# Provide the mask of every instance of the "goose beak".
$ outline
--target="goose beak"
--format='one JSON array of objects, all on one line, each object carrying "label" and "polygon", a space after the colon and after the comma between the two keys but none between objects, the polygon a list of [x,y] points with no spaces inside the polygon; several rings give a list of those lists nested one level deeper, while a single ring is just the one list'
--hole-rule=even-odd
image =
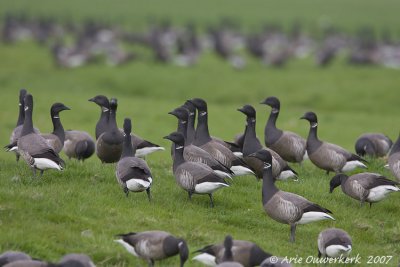
[{"label": "goose beak", "polygon": [[239,111],[246,115],[247,115],[244,110],[243,108],[238,108],[237,111]]},{"label": "goose beak", "polygon": [[163,139],[171,140],[169,134],[168,136],[164,136]]},{"label": "goose beak", "polygon": [[261,102],[259,103],[262,104],[266,104],[267,106],[268,102],[267,104],[267,99],[266,99]]},{"label": "goose beak", "polygon": [[94,102],[94,98],[89,98],[91,99],[87,99],[89,100],[87,101]]},{"label": "goose beak", "polygon": [[306,119],[304,115],[303,116],[298,119]]},{"label": "goose beak", "polygon": [[65,106],[64,105],[64,110],[71,110],[69,107]]}]

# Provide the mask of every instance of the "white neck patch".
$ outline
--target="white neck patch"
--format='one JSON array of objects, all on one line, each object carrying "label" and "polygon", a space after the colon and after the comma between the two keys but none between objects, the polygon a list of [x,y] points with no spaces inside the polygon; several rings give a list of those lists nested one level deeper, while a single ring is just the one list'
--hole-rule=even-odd
[{"label": "white neck patch", "polygon": [[272,108],[272,113],[276,114],[277,113],[279,112],[279,109],[275,108]]},{"label": "white neck patch", "polygon": [[102,107],[102,111],[104,112],[108,112],[110,110],[108,108],[104,107]]},{"label": "white neck patch", "polygon": [[59,119],[59,116],[53,116],[54,119]]},{"label": "white neck patch", "polygon": [[186,124],[188,122],[186,121],[181,121],[181,124]]},{"label": "white neck patch", "polygon": [[22,104],[20,103],[17,105],[22,106]]},{"label": "white neck patch", "polygon": [[264,167],[262,168],[267,169],[271,168],[271,164],[267,163],[264,163]]},{"label": "white neck patch", "polygon": [[318,123],[314,122],[316,123],[312,123],[311,126],[313,128],[317,127],[318,125]]},{"label": "white neck patch", "polygon": [[200,113],[200,116],[203,116],[207,114],[207,113],[208,112],[204,111]]},{"label": "white neck patch", "polygon": [[29,110],[29,108],[30,107],[26,106],[24,108],[25,111]]},{"label": "white neck patch", "polygon": [[189,115],[190,116],[194,116],[195,113],[194,112],[190,112]]},{"label": "white neck patch", "polygon": [[177,150],[179,150],[183,148],[183,146],[180,146],[176,147]]},{"label": "white neck patch", "polygon": [[251,122],[255,123],[253,122],[256,122],[256,120],[257,119],[253,118],[252,117]]}]

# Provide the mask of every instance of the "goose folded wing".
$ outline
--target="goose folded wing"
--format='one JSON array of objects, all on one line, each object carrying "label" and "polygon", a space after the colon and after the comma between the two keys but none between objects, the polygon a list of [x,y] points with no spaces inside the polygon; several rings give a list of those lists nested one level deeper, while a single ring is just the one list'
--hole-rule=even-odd
[{"label": "goose folded wing", "polygon": [[53,161],[59,165],[65,167],[65,163],[54,150],[49,148],[50,149],[42,150],[41,151],[41,152],[34,154],[29,154],[34,158],[46,158],[52,161]]},{"label": "goose folded wing", "polygon": [[295,205],[301,209],[302,209],[303,213],[310,212],[317,212],[332,213],[331,211],[325,208],[321,207],[321,206],[310,201],[303,197],[292,193],[286,192],[285,197],[286,195],[286,199],[290,201]]},{"label": "goose folded wing", "polygon": [[395,186],[400,184],[398,182],[388,179],[385,177],[377,174],[376,176],[371,176],[371,178],[369,179],[360,179],[359,181],[364,187],[364,188],[369,190],[370,189],[380,186],[386,185],[390,185]]}]

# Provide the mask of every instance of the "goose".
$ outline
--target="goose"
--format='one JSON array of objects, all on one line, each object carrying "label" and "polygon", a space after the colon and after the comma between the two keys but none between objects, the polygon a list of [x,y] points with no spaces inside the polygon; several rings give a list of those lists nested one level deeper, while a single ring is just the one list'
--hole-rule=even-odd
[{"label": "goose", "polygon": [[135,256],[147,261],[149,267],[153,267],[155,261],[162,260],[169,257],[177,255],[179,252],[180,258],[180,267],[183,267],[189,255],[189,250],[185,240],[181,238],[178,238],[165,231],[145,231],[145,232],[121,234],[116,235],[121,238],[114,241],[123,246],[127,251]]},{"label": "goose", "polygon": [[271,258],[271,257],[266,259],[261,263],[260,267],[292,267],[292,264],[290,264],[288,259],[282,258]]},{"label": "goose", "polygon": [[360,201],[360,205],[362,206],[364,202],[369,202],[371,207],[373,203],[378,202],[386,198],[389,194],[393,192],[400,191],[398,187],[399,183],[388,179],[380,174],[364,172],[365,173],[360,173],[350,176],[345,175],[347,174],[338,174],[333,177],[330,182],[330,193],[332,193],[336,187],[340,185],[343,192],[347,195],[351,197]]},{"label": "goose", "polygon": [[273,174],[273,177],[281,180],[285,180],[291,177],[297,178],[297,173],[292,169],[288,166],[287,162],[280,157],[278,153],[277,153],[271,149],[262,147],[262,146],[256,135],[256,112],[254,108],[250,105],[245,105],[237,110],[241,112],[246,115],[246,124],[243,147],[243,158],[246,163],[254,170],[257,178],[261,179],[263,176],[263,162],[254,157],[250,157],[251,154],[261,149],[268,150],[272,154],[273,166],[272,170]]},{"label": "goose", "polygon": [[116,119],[116,113],[118,104],[117,103],[117,99],[113,98],[110,102],[110,114],[108,126],[107,130],[100,135],[96,142],[96,153],[100,160],[104,163],[112,163],[117,162],[120,158],[122,152],[123,140],[123,135],[120,131],[117,126]]},{"label": "goose", "polygon": [[0,254],[0,266],[3,266],[11,262],[21,260],[31,260],[31,257],[27,254],[23,252],[17,251],[5,251],[4,253]]},{"label": "goose", "polygon": [[61,267],[95,267],[95,265],[89,256],[85,255],[86,254],[70,253],[72,254],[67,254],[62,257],[57,265]]},{"label": "goose", "polygon": [[93,155],[95,151],[95,142],[91,136],[87,132],[83,131],[69,130],[65,132],[64,151],[66,155],[67,155],[69,159],[74,158],[78,159],[83,161]]},{"label": "goose", "polygon": [[270,106],[272,108],[267,122],[264,131],[265,145],[276,152],[286,161],[296,163],[300,163],[307,157],[306,152],[306,140],[297,134],[289,131],[283,131],[277,128],[276,127],[276,121],[279,115],[280,107],[280,102],[278,98],[272,96],[265,99],[261,104],[265,104]]},{"label": "goose", "polygon": [[289,192],[282,191],[277,188],[275,184],[275,181],[272,175],[272,157],[270,152],[266,150],[260,150],[250,156],[252,156],[264,161],[262,193],[262,204],[267,215],[278,222],[290,225],[290,242],[295,242],[295,238],[296,226],[299,224],[304,224],[327,219],[336,220],[328,213],[332,214],[331,211],[316,204],[299,195]]},{"label": "goose", "polygon": [[341,229],[335,228],[329,228],[324,230],[319,233],[317,242],[318,246],[318,257],[332,257],[330,258],[348,257],[352,249],[352,240],[348,233]]},{"label": "goose", "polygon": [[389,154],[388,162],[389,168],[394,176],[396,177],[399,182],[400,180],[400,134],[399,136],[392,148]]},{"label": "goose", "polygon": [[64,145],[65,137],[65,132],[63,127],[58,113],[64,110],[69,110],[71,109],[61,103],[54,103],[51,108],[50,111],[52,121],[53,125],[53,132],[49,134],[41,134],[46,140],[56,153],[60,153]]},{"label": "goose", "polygon": [[[230,178],[234,173],[230,169],[219,162],[215,159],[207,152],[199,147],[187,143],[187,123],[189,112],[185,107],[179,107],[168,113],[178,118],[178,126],[177,132],[179,132],[183,135],[185,139],[184,152],[184,158],[186,161],[199,162],[203,163],[207,165],[213,169],[216,174],[222,178]],[[172,146],[172,151],[174,151],[175,145],[174,142]]]},{"label": "goose", "polygon": [[[18,163],[20,156],[20,155],[18,151],[17,142],[21,134],[25,117],[24,108],[24,98],[27,93],[26,89],[21,89],[19,95],[19,113],[17,121],[16,126],[12,132],[10,138],[10,145],[6,146],[8,152],[9,151],[14,151],[16,155],[16,160]],[[34,132],[40,135],[40,131],[36,128],[34,128]]]},{"label": "goose", "polygon": [[380,133],[365,133],[360,136],[356,141],[355,146],[355,150],[358,156],[363,156],[367,155],[373,157],[382,157],[386,156],[390,149],[393,143],[391,139],[385,135]]},{"label": "goose", "polygon": [[226,235],[224,242],[224,246],[225,250],[222,258],[221,263],[218,264],[217,267],[242,267],[244,266],[240,263],[234,261],[233,259],[233,255],[232,251],[233,241],[231,236],[229,234],[227,237]]},{"label": "goose", "polygon": [[223,145],[219,142],[212,139],[209,133],[208,126],[208,121],[207,104],[204,100],[199,98],[194,99],[190,100],[195,106],[198,111],[198,122],[195,134],[195,138],[193,144],[203,149],[209,153],[217,160],[232,170],[235,174],[235,176],[254,174],[250,167],[241,159],[235,155],[234,155],[232,151]]},{"label": "goose", "polygon": [[190,162],[185,160],[183,155],[184,153],[184,138],[182,134],[177,132],[170,133],[170,135],[163,137],[175,143],[175,148],[173,164],[173,171],[177,184],[187,191],[190,201],[193,194],[208,194],[210,199],[210,206],[214,208],[213,193],[218,189],[229,186],[224,180],[224,179],[220,177],[208,166],[199,162]]},{"label": "goose", "polygon": [[[101,134],[107,130],[108,125],[109,121],[110,107],[109,101],[106,97],[102,95],[98,95],[93,98],[89,99],[89,101],[93,102],[100,106],[101,112],[100,118],[96,125],[96,141]],[[145,140],[139,136],[131,133],[132,137],[132,145],[136,147],[136,156],[143,157],[153,152],[165,150],[164,148],[160,146],[149,141]],[[122,135],[124,130],[120,130]]]},{"label": "goose", "polygon": [[135,150],[136,148],[132,146],[131,139],[131,120],[127,118],[124,121],[124,140],[122,154],[120,159],[116,167],[116,174],[117,180],[119,184],[120,184],[127,197],[130,192],[139,192],[146,191],[149,201],[151,200],[151,194],[150,190],[152,182],[152,175],[150,169],[147,164],[144,160],[135,156]]},{"label": "goose", "polygon": [[353,154],[352,153],[337,145],[325,142],[319,140],[317,134],[318,122],[316,114],[313,112],[307,112],[299,119],[304,119],[310,121],[310,128],[307,140],[307,150],[308,156],[314,165],[326,171],[327,175],[331,171],[337,173],[351,171],[358,167],[363,168],[368,168],[365,164],[367,161],[357,155]]},{"label": "goose", "polygon": [[[233,244],[232,249],[233,260],[241,264],[245,267],[259,266],[263,260],[272,256],[270,253],[266,252],[256,244],[252,242],[243,240],[233,240]],[[223,260],[225,249],[224,244],[213,244],[204,247],[194,252],[200,253],[194,257],[193,260],[198,261],[206,265],[211,266],[215,266]]]},{"label": "goose", "polygon": [[34,176],[36,175],[36,169],[40,169],[40,175],[43,175],[44,170],[51,169],[64,170],[65,163],[41,135],[34,133],[33,126],[32,118],[33,108],[33,99],[32,95],[28,94],[24,98],[25,108],[25,118],[21,135],[17,143],[19,152],[26,162],[32,168]]},{"label": "goose", "polygon": [[4,267],[73,267],[71,266],[60,266],[46,262],[43,261],[30,259],[31,260],[19,260],[8,263],[3,266]]}]

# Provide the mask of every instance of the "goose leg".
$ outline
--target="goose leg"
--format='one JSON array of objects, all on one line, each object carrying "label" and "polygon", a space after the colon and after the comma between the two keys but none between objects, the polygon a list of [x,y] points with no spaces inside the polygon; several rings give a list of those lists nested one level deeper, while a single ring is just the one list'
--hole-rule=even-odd
[{"label": "goose leg", "polygon": [[318,258],[321,258],[322,255],[320,251],[318,249]]},{"label": "goose leg", "polygon": [[193,191],[189,190],[188,193],[189,199],[191,202],[192,199]]},{"label": "goose leg", "polygon": [[150,188],[149,186],[146,190],[147,196],[148,196],[148,200],[151,201],[151,193]]},{"label": "goose leg", "polygon": [[36,178],[36,169],[33,167],[32,169],[33,177]]},{"label": "goose leg", "polygon": [[44,170],[40,170],[40,178],[43,176]]},{"label": "goose leg", "polygon": [[149,259],[148,262],[148,266],[150,267],[154,267],[154,260],[153,259]]},{"label": "goose leg", "polygon": [[129,191],[127,187],[124,187],[123,190],[126,196],[127,198],[129,194]]},{"label": "goose leg", "polygon": [[370,205],[369,205],[371,209],[372,205],[372,202],[369,202]]},{"label": "goose leg", "polygon": [[20,156],[19,154],[16,154],[16,161],[19,162]]},{"label": "goose leg", "polygon": [[210,199],[210,205],[212,209],[214,207],[214,203],[212,194],[210,194],[212,193],[208,194]]},{"label": "goose leg", "polygon": [[326,173],[328,176],[330,171],[328,170],[327,170]]},{"label": "goose leg", "polygon": [[293,242],[291,243],[295,242],[295,236],[296,228],[296,224],[291,224],[290,227],[291,227],[290,230],[291,228],[290,242]]}]

